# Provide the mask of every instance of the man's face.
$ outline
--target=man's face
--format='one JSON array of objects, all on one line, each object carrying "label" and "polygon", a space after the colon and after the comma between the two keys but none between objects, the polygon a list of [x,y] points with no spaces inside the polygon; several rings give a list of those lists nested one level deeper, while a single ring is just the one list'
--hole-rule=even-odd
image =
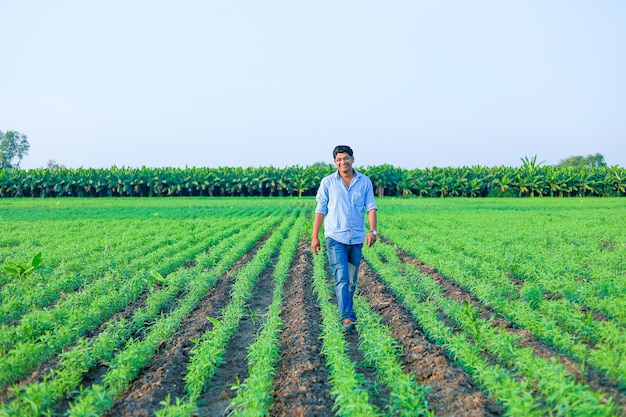
[{"label": "man's face", "polygon": [[352,165],[354,161],[354,158],[347,153],[337,153],[334,160],[335,164],[341,173],[342,172],[351,172],[352,168]]}]

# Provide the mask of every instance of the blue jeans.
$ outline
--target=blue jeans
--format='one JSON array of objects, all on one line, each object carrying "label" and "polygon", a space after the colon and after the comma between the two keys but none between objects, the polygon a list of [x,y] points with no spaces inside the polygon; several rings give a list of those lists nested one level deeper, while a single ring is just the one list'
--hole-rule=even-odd
[{"label": "blue jeans", "polygon": [[353,298],[356,288],[358,268],[362,258],[362,244],[347,245],[336,241],[331,238],[326,238],[326,245],[329,263],[334,275],[335,289],[339,311],[342,319],[348,318],[355,322],[357,318],[353,308]]}]

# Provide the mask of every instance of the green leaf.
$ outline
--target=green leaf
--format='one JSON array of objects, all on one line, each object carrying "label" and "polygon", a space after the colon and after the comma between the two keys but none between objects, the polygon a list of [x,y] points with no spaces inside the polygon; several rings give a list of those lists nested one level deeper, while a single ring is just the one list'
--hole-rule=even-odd
[{"label": "green leaf", "polygon": [[153,277],[155,278],[155,282],[156,282],[162,285],[166,283],[167,279],[161,275],[158,271],[154,270],[151,270],[150,272],[152,276]]},{"label": "green leaf", "polygon": [[33,258],[31,264],[34,270],[41,262],[42,254],[42,252],[38,252]]},{"label": "green leaf", "polygon": [[209,316],[207,316],[207,320],[208,320],[212,323],[214,328],[219,326],[221,322],[217,319]]},{"label": "green leaf", "polygon": [[21,274],[16,266],[6,265],[5,264],[5,269],[9,274],[18,276]]}]

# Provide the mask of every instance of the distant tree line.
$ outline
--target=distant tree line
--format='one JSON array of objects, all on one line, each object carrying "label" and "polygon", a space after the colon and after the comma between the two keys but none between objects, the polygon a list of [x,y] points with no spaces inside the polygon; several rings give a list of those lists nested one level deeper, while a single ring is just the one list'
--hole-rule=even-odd
[{"label": "distant tree line", "polygon": [[[332,164],[317,163],[307,167],[293,166],[280,169],[273,167],[248,168],[232,167],[204,168],[124,168],[94,169],[88,168],[68,169],[52,160],[48,161],[47,168],[19,170],[19,163],[29,150],[28,137],[16,131],[0,132],[0,197],[109,197],[130,196],[134,197],[173,196],[314,196],[321,179],[336,169]],[[451,168],[401,169],[388,164],[356,168],[371,177],[377,196],[464,197],[510,196],[520,197],[549,196],[626,196],[626,168],[608,167],[602,154],[598,154],[585,156],[572,156],[560,161],[556,166],[545,166],[534,158],[522,158],[522,167],[467,167]]]},{"label": "distant tree line", "polygon": [[596,154],[584,156],[571,156],[567,158],[560,161],[557,166],[573,166],[577,167],[586,166],[596,167],[607,166],[603,155],[597,152]]}]

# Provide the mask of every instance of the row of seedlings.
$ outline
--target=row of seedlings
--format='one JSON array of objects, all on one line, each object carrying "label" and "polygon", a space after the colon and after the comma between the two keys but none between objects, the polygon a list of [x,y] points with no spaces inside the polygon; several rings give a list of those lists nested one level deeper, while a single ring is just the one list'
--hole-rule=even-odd
[{"label": "row of seedlings", "polygon": [[333,301],[332,283],[328,279],[329,275],[323,256],[315,256],[314,261],[314,290],[317,294],[323,317],[323,328],[322,332],[323,350],[331,377],[332,391],[338,415],[346,416],[365,415],[378,415],[382,413],[399,416],[425,416],[432,415],[425,396],[427,388],[419,383],[413,375],[404,372],[400,358],[400,349],[389,328],[381,322],[381,318],[372,311],[366,299],[361,296],[356,296],[354,306],[358,316],[357,327],[360,342],[359,347],[363,350],[366,363],[374,369],[377,376],[385,385],[389,393],[388,405],[384,411],[371,404],[368,392],[361,384],[363,377],[358,375],[354,364],[346,354],[347,344],[343,336],[336,305]]},{"label": "row of seedlings", "polygon": [[[2,293],[10,293],[11,297],[4,297],[0,306],[0,317],[5,325],[15,321],[31,310],[47,307],[61,298],[83,286],[87,287],[92,284],[99,285],[97,281],[104,277],[106,272],[114,271],[119,274],[123,271],[135,271],[149,268],[165,258],[170,262],[162,267],[172,270],[180,266],[196,252],[202,250],[205,240],[221,230],[204,227],[196,231],[192,223],[169,232],[169,228],[164,228],[161,223],[153,223],[139,227],[132,227],[124,222],[120,225],[101,228],[114,230],[118,235],[122,233],[121,228],[132,230],[129,237],[111,240],[111,236],[99,236],[94,240],[94,235],[84,232],[82,236],[88,238],[86,242],[79,241],[80,245],[87,248],[86,254],[80,250],[74,250],[75,242],[71,241],[58,246],[62,248],[65,257],[53,270],[35,271],[21,282],[17,281],[2,288]],[[45,265],[51,265],[55,262],[48,259],[49,246],[45,246]],[[237,222],[231,219],[224,227],[234,227]],[[242,221],[250,221],[243,217]],[[124,244],[116,243],[123,240]]]},{"label": "row of seedlings", "polygon": [[365,377],[357,371],[356,366],[347,353],[348,349],[348,343],[345,338],[342,329],[336,303],[333,303],[333,292],[329,285],[325,259],[325,250],[322,246],[320,253],[313,257],[313,290],[317,297],[322,316],[322,331],[320,336],[322,340],[322,354],[324,355],[329,374],[329,381],[332,387],[331,392],[334,402],[335,415],[345,417],[378,416],[382,415],[381,410],[371,402],[370,394],[364,383]]},{"label": "row of seedlings", "polygon": [[[88,416],[102,414],[112,407],[115,401],[128,387],[141,371],[150,361],[163,341],[169,340],[185,318],[189,315],[207,293],[223,275],[230,268],[246,253],[280,220],[281,216],[274,216],[266,219],[256,227],[249,228],[238,235],[239,239],[235,241],[231,241],[232,249],[225,253],[217,253],[219,261],[212,268],[199,271],[187,285],[185,294],[180,297],[177,306],[166,314],[161,314],[144,330],[145,336],[141,339],[129,339],[125,344],[123,350],[114,356],[108,363],[108,369],[100,382],[82,390],[80,394],[70,405],[69,416]],[[201,260],[197,265],[202,269],[210,263]]]},{"label": "row of seedlings", "polygon": [[[556,348],[565,352],[584,366],[588,364],[598,368],[610,378],[621,384],[626,383],[626,335],[623,324],[610,317],[602,321],[594,321],[593,315],[565,298],[546,299],[540,290],[538,295],[527,289],[520,290],[511,280],[501,266],[493,264],[478,257],[464,256],[463,252],[458,250],[461,244],[437,244],[434,237],[427,245],[436,246],[437,254],[431,257],[422,253],[426,262],[432,261],[438,269],[474,294],[481,302],[528,330],[535,336],[547,342]],[[415,256],[419,256],[421,243],[410,230],[402,231],[392,226],[386,234],[390,239]],[[412,240],[406,240],[410,233]],[[503,299],[502,294],[509,295]]]},{"label": "row of seedlings", "polygon": [[302,214],[293,227],[281,248],[278,259],[273,272],[274,289],[271,303],[262,327],[261,333],[256,336],[255,340],[248,348],[248,377],[237,389],[236,397],[231,400],[230,414],[234,416],[244,416],[248,417],[269,415],[273,397],[273,381],[280,355],[280,338],[282,330],[282,321],[280,317],[283,304],[284,285],[288,277],[289,270],[293,262],[297,247],[303,233],[306,219]]},{"label": "row of seedlings", "polygon": [[194,341],[195,345],[190,351],[190,359],[185,377],[185,397],[177,398],[172,402],[169,397],[164,403],[164,407],[156,413],[159,417],[170,416],[192,416],[197,410],[197,404],[205,388],[210,382],[218,367],[223,361],[223,356],[231,338],[237,330],[242,319],[246,313],[246,306],[254,291],[255,284],[261,274],[269,264],[272,257],[283,243],[288,232],[293,226],[298,214],[296,213],[288,217],[276,228],[272,234],[257,252],[252,260],[242,267],[237,274],[233,285],[231,289],[230,300],[226,306],[221,310],[219,318],[211,318],[212,327]]},{"label": "row of seedlings", "polygon": [[[442,343],[456,359],[463,364],[476,379],[486,384],[488,391],[508,407],[507,415],[542,415],[548,410],[557,416],[584,415],[613,416],[617,410],[611,399],[576,381],[574,376],[568,372],[562,364],[535,356],[531,348],[517,347],[518,337],[492,325],[491,321],[480,319],[478,310],[468,302],[460,304],[445,297],[438,284],[428,277],[421,274],[413,265],[401,263],[394,248],[382,243],[373,251],[367,253],[367,260],[410,309],[423,326],[427,322],[433,335],[438,335],[437,342]],[[443,314],[455,323],[458,329],[449,328],[446,332],[435,328],[448,326],[436,313]],[[504,371],[496,378],[485,378],[485,366]],[[501,365],[489,365],[482,360],[476,361],[484,354]],[[503,385],[517,389],[502,390]]]},{"label": "row of seedlings", "polygon": [[131,344],[133,335],[143,331],[158,319],[164,307],[174,301],[176,297],[190,298],[189,292],[195,295],[194,286],[211,285],[245,253],[249,250],[271,225],[261,223],[255,228],[240,227],[221,234],[217,234],[206,242],[211,251],[199,254],[195,260],[196,266],[192,268],[181,268],[165,277],[161,285],[151,289],[142,307],[135,309],[130,319],[120,318],[106,324],[101,332],[95,337],[90,339],[85,337],[80,338],[71,350],[62,353],[59,362],[41,381],[21,386],[14,386],[15,398],[0,408],[0,415],[15,416],[37,414],[46,412],[65,395],[78,387],[84,374],[101,362],[111,361],[115,353],[124,343]]},{"label": "row of seedlings", "polygon": [[399,358],[401,353],[397,342],[393,337],[389,328],[382,323],[380,316],[374,313],[364,296],[357,296],[354,303],[355,311],[358,316],[357,327],[360,338],[360,347],[363,351],[367,363],[376,370],[376,374],[385,384],[389,391],[389,403],[386,411],[388,415],[409,417],[414,416],[428,416],[433,415],[426,399],[426,392],[428,388],[417,381],[414,375],[404,372],[403,366]]},{"label": "row of seedlings", "polygon": [[64,348],[71,345],[79,338],[96,328],[129,303],[135,301],[149,286],[153,282],[152,275],[145,269],[156,264],[157,259],[162,259],[161,269],[167,274],[184,265],[187,259],[192,259],[206,247],[206,241],[217,240],[218,236],[207,233],[205,242],[198,242],[194,245],[187,245],[178,253],[170,253],[171,249],[161,252],[146,254],[150,261],[144,264],[142,269],[134,271],[109,271],[100,279],[80,291],[68,295],[51,309],[35,310],[27,314],[15,326],[3,325],[0,329],[0,345],[4,354],[0,358],[0,387],[4,387],[32,370],[42,361],[58,353]]}]

